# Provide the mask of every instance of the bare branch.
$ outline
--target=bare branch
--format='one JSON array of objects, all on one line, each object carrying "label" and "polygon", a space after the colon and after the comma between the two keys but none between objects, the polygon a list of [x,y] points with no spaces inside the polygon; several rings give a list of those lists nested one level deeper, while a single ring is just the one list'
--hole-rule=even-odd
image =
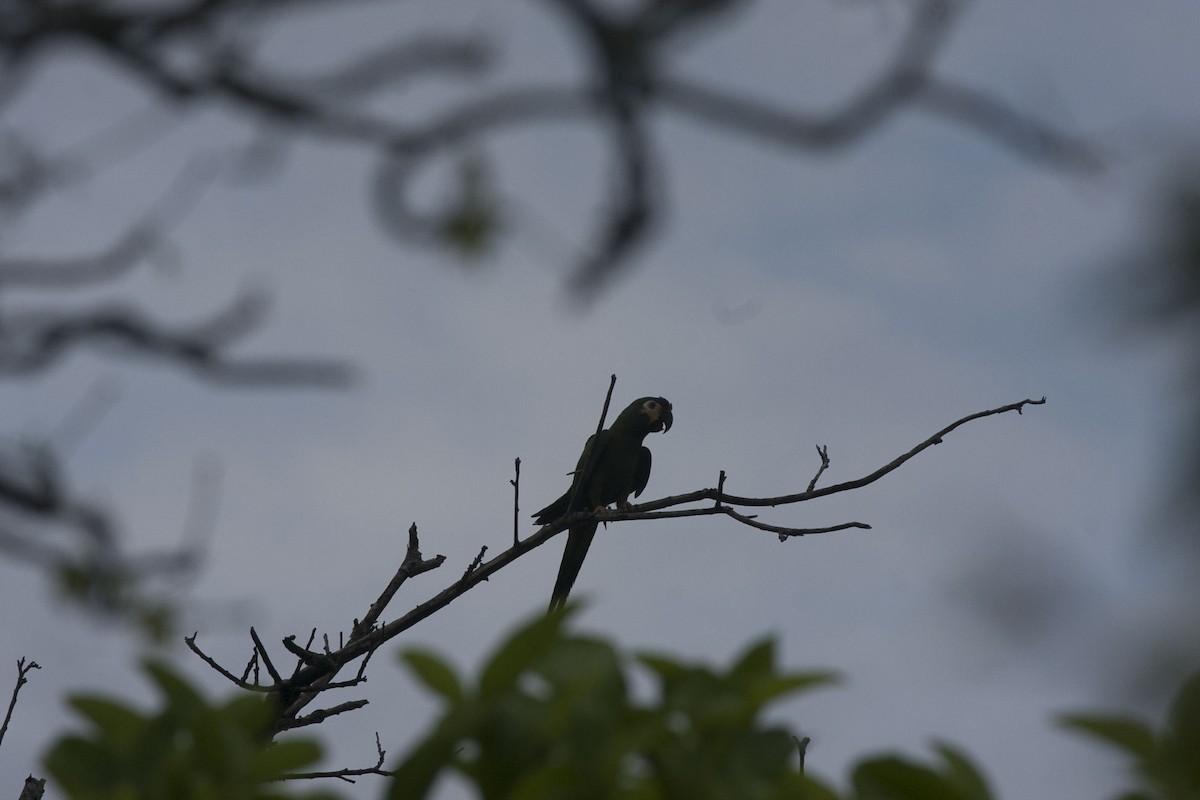
[{"label": "bare branch", "polygon": [[227,670],[200,648],[196,642],[197,635],[196,631],[190,636],[184,636],[185,645],[210,667],[238,687],[248,691],[261,692],[270,692],[272,688],[249,682],[244,678],[250,674],[251,664],[256,664],[257,650],[252,661],[248,664],[243,678],[239,678]]},{"label": "bare branch", "polygon": [[914,99],[915,107],[947,118],[972,128],[1023,156],[1048,166],[1084,173],[1093,173],[1102,171],[1113,155],[1093,141],[1058,130],[982,91],[943,79],[930,79],[921,94]]},{"label": "bare branch", "polygon": [[382,769],[386,756],[386,751],[382,748],[378,732],[375,735],[377,751],[377,761],[373,766],[364,768],[350,768],[337,770],[286,774],[281,779],[286,780],[294,780],[332,778],[340,779],[353,784],[352,778],[366,775],[377,775],[387,777],[391,777],[395,775],[393,771]]},{"label": "bare branch", "polygon": [[571,288],[581,300],[592,298],[641,245],[645,244],[653,230],[655,221],[662,211],[662,200],[656,199],[655,158],[639,114],[632,109],[618,106],[613,112],[614,142],[616,166],[620,179],[613,189],[608,209],[599,227],[596,245],[588,249],[592,255],[578,265],[572,277]]},{"label": "bare branch", "polygon": [[518,456],[514,462],[514,477],[510,482],[514,489],[513,514],[513,544],[519,543],[519,491],[520,469],[521,460]]},{"label": "bare branch", "polygon": [[230,340],[241,337],[260,323],[265,305],[262,297],[244,296],[223,311],[189,330],[170,331],[146,319],[136,310],[116,307],[98,309],[91,312],[27,312],[7,316],[3,337],[0,341],[0,375],[24,375],[45,369],[68,353],[73,346],[87,342],[110,343],[134,354],[159,358],[188,367],[199,376],[214,382],[247,386],[310,386],[345,387],[351,380],[350,369],[342,362],[311,359],[287,359],[230,360],[221,350]]},{"label": "bare branch", "polygon": [[[282,75],[265,73],[248,44],[254,37],[230,38],[228,30],[260,28],[266,15],[249,13],[251,8],[291,12],[316,0],[272,0],[266,3],[208,2],[134,11],[87,3],[71,4],[72,13],[36,16],[17,32],[0,27],[0,47],[16,63],[59,39],[87,40],[153,88],[180,103],[222,98],[242,113],[261,117],[289,131],[364,145],[386,155],[375,180],[375,204],[385,228],[408,241],[446,244],[443,212],[417,213],[406,197],[416,172],[436,154],[515,125],[529,127],[549,121],[594,119],[604,127],[615,156],[614,183],[588,255],[575,268],[570,282],[580,298],[592,296],[650,239],[664,202],[656,177],[663,167],[645,122],[647,114],[666,108],[705,124],[815,152],[845,149],[879,130],[902,109],[910,107],[938,115],[975,130],[1026,157],[1063,169],[1091,172],[1104,166],[1102,156],[1088,141],[1053,128],[983,92],[937,77],[933,67],[966,3],[962,0],[916,0],[905,35],[886,69],[830,115],[809,115],[672,74],[668,64],[671,44],[720,12],[747,6],[737,0],[636,4],[630,9],[616,10],[580,0],[545,0],[566,22],[588,60],[589,76],[578,86],[516,86],[476,96],[422,124],[403,124],[372,112],[363,98],[384,85],[433,73],[477,75],[492,63],[491,54],[477,38],[432,36],[387,44],[322,74]],[[191,50],[208,55],[208,62],[183,66],[169,54],[184,41]]]},{"label": "bare branch", "polygon": [[327,718],[358,709],[370,704],[368,700],[360,700],[350,701],[325,709],[320,709],[302,717],[297,717],[281,721],[275,730],[279,732],[321,723]]},{"label": "bare branch", "polygon": [[[576,476],[577,480],[573,480],[573,490],[566,509],[574,511],[576,509],[577,497],[580,487],[586,483],[595,467],[598,454],[594,450],[592,456],[584,467],[582,476]],[[597,426],[593,435],[589,441],[596,441],[603,429],[610,405],[612,393],[618,377],[614,372],[610,377],[610,382]]]},{"label": "bare branch", "polygon": [[277,686],[282,684],[283,680],[273,664],[266,649],[253,626],[250,629],[250,635],[254,645],[257,654],[261,662],[267,670],[269,675]]},{"label": "bare branch", "polygon": [[480,551],[468,566],[464,572],[463,577],[470,575],[481,563],[487,551],[487,546],[485,545],[481,547]]},{"label": "bare branch", "polygon": [[151,252],[158,242],[158,234],[147,228],[138,226],[129,231],[106,250],[94,255],[76,258],[36,259],[0,259],[0,286],[11,288],[52,287],[61,288],[92,284],[113,278],[130,269]]},{"label": "bare branch", "polygon": [[[859,479],[795,494],[761,498],[737,496],[726,494],[721,495],[723,501],[734,505],[749,506],[776,506],[802,502],[863,487],[873,483],[902,465],[916,455],[932,446],[939,444],[946,435],[969,422],[989,416],[1011,412],[1021,413],[1024,406],[1045,404],[1046,397],[1036,400],[1028,399],[966,416],[949,425],[897,458],[873,472]],[[698,491],[639,504],[636,508],[642,511],[650,511],[696,501],[716,499],[716,489],[704,489]]]},{"label": "bare branch", "polygon": [[584,512],[563,517],[539,529],[536,533],[484,563],[475,570],[401,617],[373,631],[357,643],[351,643],[343,653],[353,658],[355,648],[372,649],[428,617],[512,562],[578,522],[588,520],[614,522],[619,521],[724,514],[757,528],[788,537],[855,528],[870,528],[865,523],[853,522],[818,528],[784,528],[758,523],[724,505],[701,509],[690,509],[662,512],[657,510],[701,500],[720,500],[724,503],[743,506],[774,506],[801,502],[866,486],[893,471],[925,449],[941,442],[945,435],[973,420],[1013,411],[1020,413],[1024,406],[1045,404],[1045,397],[1039,400],[1029,399],[963,417],[874,472],[857,480],[794,495],[760,498],[732,496],[714,489],[706,489],[642,504],[627,512],[610,512],[600,515]]},{"label": "bare branch", "polygon": [[[102,508],[75,497],[52,450],[43,443],[23,443],[18,447],[0,449],[0,550],[46,571],[59,581],[62,589],[92,610],[111,615],[157,613],[161,606],[144,592],[142,585],[151,579],[186,578],[195,573],[203,557],[203,542],[196,538],[205,532],[194,514],[184,544],[175,550],[131,555],[122,552],[115,523]],[[43,535],[51,529],[61,529],[73,534],[69,540]]]},{"label": "bare branch", "polygon": [[385,87],[433,73],[446,74],[460,74],[466,77],[477,77],[494,61],[494,53],[482,42],[474,38],[451,38],[428,35],[415,40],[394,41],[357,56],[351,61],[329,72],[304,78],[299,83],[309,90],[323,95],[337,97],[358,96],[369,94]]},{"label": "bare branch", "polygon": [[828,467],[830,463],[827,446],[816,445],[816,448],[821,461],[820,466],[808,485],[807,490],[809,492],[813,491],[820,477]]},{"label": "bare branch", "polygon": [[802,738],[792,737],[796,744],[799,757],[799,774],[804,776],[805,770],[805,762],[807,747],[811,742],[811,738],[806,736]]},{"label": "bare branch", "polygon": [[[281,721],[293,719],[319,692],[356,684],[364,680],[365,660],[354,681],[337,683],[334,679],[342,667],[354,658],[364,655],[369,659],[373,649],[354,649],[355,644],[368,638],[376,629],[377,621],[399,588],[409,578],[441,566],[445,559],[441,554],[431,559],[424,559],[420,552],[417,527],[414,521],[408,532],[408,544],[403,562],[385,589],[373,603],[362,620],[356,620],[352,628],[349,640],[336,651],[317,657],[305,650],[297,665],[297,669],[287,681],[276,680],[275,688],[281,699]],[[295,653],[296,649],[289,636],[283,644]]]},{"label": "bare branch", "polygon": [[20,690],[28,681],[27,674],[34,669],[41,669],[40,665],[35,661],[31,661],[26,664],[26,659],[22,657],[17,660],[18,672],[18,677],[12,692],[3,722],[0,726],[0,743],[2,743],[10,722],[18,697]]},{"label": "bare branch", "polygon": [[[297,657],[299,664],[327,669],[334,667],[334,661],[328,655],[303,648],[296,644],[294,636],[289,636],[282,639],[283,647]],[[276,678],[276,682],[280,683],[281,679]]]},{"label": "bare branch", "polygon": [[417,523],[413,522],[408,531],[408,544],[403,562],[385,589],[372,604],[361,622],[356,622],[351,634],[351,638],[356,638],[373,627],[401,585],[410,578],[441,566],[446,557],[440,554],[431,559],[424,559],[420,553]]},{"label": "bare branch", "polygon": [[[898,468],[921,451],[941,442],[945,435],[973,420],[1014,411],[1019,414],[1025,406],[1044,404],[1045,399],[1029,399],[973,414],[957,420],[887,464],[862,478],[820,489],[810,488],[800,494],[759,498],[732,496],[724,492],[724,470],[720,476],[717,487],[652,501],[625,511],[581,511],[558,518],[489,560],[482,561],[486,547],[457,581],[393,621],[380,624],[379,617],[398,589],[409,576],[441,566],[443,556],[425,560],[420,555],[415,524],[409,528],[409,543],[404,562],[390,583],[361,621],[356,620],[348,640],[335,651],[318,654],[295,645],[293,636],[284,641],[285,646],[301,659],[291,677],[283,681],[272,668],[273,685],[269,690],[279,696],[281,710],[274,729],[279,731],[318,723],[329,716],[360,707],[367,701],[355,701],[301,717],[297,714],[319,694],[329,689],[355,685],[363,679],[366,660],[383,644],[416,625],[535,548],[581,521],[612,522],[722,515],[757,530],[776,534],[780,539],[852,529],[870,529],[868,524],[852,521],[829,526],[805,528],[771,525],[735,509],[735,506],[770,506],[797,503],[866,486]],[[360,657],[365,659],[355,680],[337,683],[332,680],[343,666]],[[199,656],[233,682],[244,684],[199,651],[192,638],[187,643]],[[678,509],[671,507],[711,499],[713,506]],[[600,421],[602,430],[615,379],[613,375]],[[265,659],[265,650],[252,628],[256,651]]]},{"label": "bare branch", "polygon": [[678,79],[664,79],[659,91],[664,103],[697,119],[787,146],[812,150],[838,150],[853,146],[878,129],[899,108],[908,105],[966,124],[1018,153],[1046,165],[1079,172],[1096,172],[1105,164],[1095,144],[1079,136],[1067,134],[1018,111],[983,92],[925,76],[918,77],[905,73],[893,74],[876,87],[831,116],[814,117],[788,111],[746,97]]},{"label": "bare branch", "polygon": [[727,505],[669,511],[613,511],[602,514],[579,514],[572,517],[572,522],[578,522],[584,519],[595,519],[605,522],[668,519],[703,516],[724,515],[753,528],[778,534],[781,541],[791,537],[839,531],[852,528],[863,529],[871,529],[870,525],[859,522],[847,522],[830,526],[811,528],[782,527],[760,522],[752,515],[743,515]]},{"label": "bare branch", "polygon": [[187,161],[166,193],[156,200],[150,212],[108,248],[100,253],[79,257],[0,259],[0,288],[52,288],[67,289],[114,280],[162,249],[167,230],[187,214],[211,184],[217,173],[218,164],[211,158],[194,157]]},{"label": "bare branch", "polygon": [[41,800],[44,796],[44,790],[46,779],[38,779],[29,774],[25,780],[23,788],[18,800]]}]

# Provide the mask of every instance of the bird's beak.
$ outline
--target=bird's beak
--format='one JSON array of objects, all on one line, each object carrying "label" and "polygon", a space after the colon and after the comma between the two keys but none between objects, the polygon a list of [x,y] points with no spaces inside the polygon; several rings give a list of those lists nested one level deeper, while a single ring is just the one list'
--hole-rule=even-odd
[{"label": "bird's beak", "polygon": [[660,402],[663,408],[659,421],[662,426],[662,432],[665,433],[670,429],[673,423],[673,413],[671,404],[664,399],[660,398]]}]

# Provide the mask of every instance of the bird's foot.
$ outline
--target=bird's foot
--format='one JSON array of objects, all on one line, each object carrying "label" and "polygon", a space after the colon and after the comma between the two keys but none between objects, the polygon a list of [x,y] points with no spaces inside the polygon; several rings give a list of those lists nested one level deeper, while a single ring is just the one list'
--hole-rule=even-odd
[{"label": "bird's foot", "polygon": [[626,501],[615,504],[615,509],[604,505],[598,505],[593,509],[593,513],[599,515],[607,515],[615,513],[626,513],[634,510],[634,505]]}]

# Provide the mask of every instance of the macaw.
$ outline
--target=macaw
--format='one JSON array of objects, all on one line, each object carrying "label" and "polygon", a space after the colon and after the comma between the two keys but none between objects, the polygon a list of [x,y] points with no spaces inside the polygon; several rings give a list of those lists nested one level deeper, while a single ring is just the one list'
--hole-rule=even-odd
[{"label": "macaw", "polygon": [[[631,506],[628,499],[631,493],[636,497],[646,488],[651,469],[651,451],[641,443],[648,433],[669,430],[673,422],[672,404],[663,397],[643,397],[634,401],[619,414],[610,427],[589,438],[577,463],[571,488],[554,502],[532,515],[538,525],[545,525],[567,514],[585,510],[602,513],[614,502],[619,510],[628,510]],[[551,611],[565,603],[597,528],[596,521],[571,526],[550,603]]]}]

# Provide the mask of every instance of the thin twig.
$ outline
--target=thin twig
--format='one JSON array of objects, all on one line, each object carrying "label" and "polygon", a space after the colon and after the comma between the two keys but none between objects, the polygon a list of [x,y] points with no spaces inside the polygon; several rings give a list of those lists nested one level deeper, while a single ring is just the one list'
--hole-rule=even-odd
[{"label": "thin twig", "polygon": [[283,679],[273,664],[266,649],[253,626],[251,626],[250,633],[253,643],[263,665],[264,665],[275,684],[279,685],[283,683]]},{"label": "thin twig", "polygon": [[17,662],[18,670],[18,677],[12,692],[4,720],[0,728],[0,742],[1,744],[7,731],[18,697],[20,690],[28,681],[27,674],[32,670],[41,668],[37,661],[30,661],[27,666],[25,657],[20,657]]},{"label": "thin twig", "polygon": [[356,783],[352,778],[367,775],[375,775],[390,777],[394,775],[393,771],[382,769],[387,754],[382,747],[378,732],[376,732],[377,761],[373,766],[364,768],[351,768],[329,771],[298,773],[291,773],[283,775],[281,780],[293,780],[335,778],[351,783]]},{"label": "thin twig", "polygon": [[[376,623],[399,588],[409,578],[439,567],[445,561],[445,556],[438,555],[430,559],[423,558],[420,551],[418,530],[415,521],[408,530],[408,542],[403,562],[388,585],[371,606],[363,619],[356,622],[351,631],[350,640],[331,655],[329,662],[301,666],[297,663],[297,670],[287,684],[278,688],[292,699],[284,704],[281,720],[293,719],[320,692],[337,685],[333,680],[342,667],[352,659],[365,654],[368,659],[372,652],[371,648],[361,649],[356,648],[357,643],[365,640],[377,628]],[[361,666],[357,680],[363,678]]]},{"label": "thin twig", "polygon": [[302,717],[295,717],[294,719],[281,721],[277,727],[278,731],[288,730],[311,725],[318,724],[327,718],[361,708],[369,704],[367,699],[348,701],[332,707],[315,711]]},{"label": "thin twig", "polygon": [[480,551],[468,566],[463,574],[464,578],[470,575],[473,571],[479,567],[487,550],[487,545],[482,546]]},{"label": "thin twig", "polygon": [[819,479],[825,470],[829,467],[830,463],[827,446],[817,445],[816,448],[821,461],[819,468],[808,485],[807,489],[808,493],[813,491]]},{"label": "thin twig", "polygon": [[[243,671],[242,676],[242,681],[248,681],[252,672],[254,676],[254,683],[258,684],[260,675],[259,671],[258,652],[252,648],[252,652]],[[196,634],[194,632],[193,641]]]},{"label": "thin twig", "polygon": [[319,653],[300,646],[295,643],[295,636],[286,636],[282,641],[284,648],[297,657],[298,661],[307,666],[316,666],[321,668],[330,669],[336,666],[335,660],[325,653]]},{"label": "thin twig", "polygon": [[[591,448],[591,456],[585,465],[582,474],[574,477],[571,496],[567,508],[569,512],[576,510],[576,504],[581,487],[587,483],[598,459],[598,454],[595,447]],[[618,376],[614,373],[610,377],[610,383],[595,432],[589,442],[593,443],[597,441],[600,434],[603,430],[615,384]]]},{"label": "thin twig", "polygon": [[799,773],[802,777],[805,773],[805,761],[807,748],[811,741],[811,737],[798,738],[794,736],[792,737],[796,744],[799,757]]},{"label": "thin twig", "polygon": [[666,519],[720,515],[728,516],[746,525],[765,531],[779,534],[782,540],[786,538],[851,529],[871,529],[870,525],[859,522],[847,522],[829,526],[810,528],[783,527],[758,522],[755,516],[741,514],[728,505],[714,506],[709,507],[645,512],[639,511],[640,506],[634,506],[628,511],[617,510],[600,513],[580,512],[569,517],[572,524],[587,521],[612,522]]},{"label": "thin twig", "polygon": [[440,554],[431,559],[425,560],[421,555],[417,525],[414,520],[409,529],[405,557],[388,585],[372,604],[364,618],[352,628],[351,639],[355,638],[374,626],[376,622],[398,590],[409,578],[440,566],[446,558]]},{"label": "thin twig", "polygon": [[[313,643],[316,640],[317,630],[315,626],[310,630],[310,634],[305,646],[304,649],[311,650]],[[291,679],[294,679],[305,665],[303,661],[298,658]],[[358,621],[355,620],[356,626]]]},{"label": "thin twig", "polygon": [[[869,474],[858,479],[795,494],[758,498],[722,494],[723,501],[730,504],[744,506],[776,506],[798,503],[860,488],[875,482],[884,476],[894,471],[919,453],[941,442],[946,435],[965,424],[981,418],[1011,412],[1021,413],[1024,406],[1045,404],[1046,397],[1037,400],[1029,399],[968,415],[947,426],[892,461]],[[716,489],[705,489],[639,504],[638,510],[649,511],[702,500],[713,500],[716,496]]]},{"label": "thin twig", "polygon": [[[263,686],[257,682],[257,675],[254,683],[250,683],[245,678],[240,679],[222,666],[214,659],[202,650],[196,642],[197,632],[184,637],[185,644],[209,666],[239,688],[249,691],[260,692],[268,692],[273,689],[268,686]],[[247,675],[253,663],[257,672],[257,650],[247,666]]]},{"label": "thin twig", "polygon": [[521,460],[518,456],[514,461],[514,477],[510,482],[514,489],[513,518],[513,545],[519,544],[519,485]]}]

